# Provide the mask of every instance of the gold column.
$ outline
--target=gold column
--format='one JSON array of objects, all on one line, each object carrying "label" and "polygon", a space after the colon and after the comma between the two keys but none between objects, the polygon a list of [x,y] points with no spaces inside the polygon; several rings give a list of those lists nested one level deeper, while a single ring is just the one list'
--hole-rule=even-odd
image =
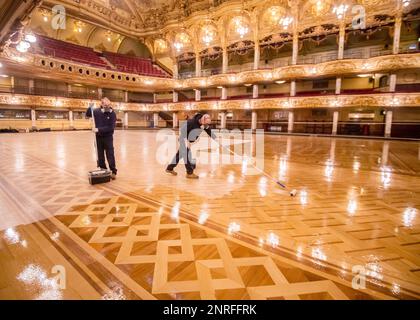
[{"label": "gold column", "polygon": [[[292,61],[292,65],[296,65],[298,60],[299,42],[298,20],[298,9],[297,4],[295,4],[292,10],[293,10],[293,44]],[[290,84],[290,96],[295,96],[296,94],[296,81],[292,80]]]},{"label": "gold column", "polygon": [[195,73],[196,77],[201,77],[201,59],[200,55],[198,51],[196,51],[195,54]]},{"label": "gold column", "polygon": [[222,73],[227,73],[228,71],[228,56],[227,47],[225,46],[223,46],[223,50],[222,63]]},{"label": "gold column", "polygon": [[[394,27],[393,54],[396,55],[399,53],[399,49],[401,33],[402,19],[402,13],[401,11],[397,14]],[[390,75],[390,80],[389,91],[391,92],[395,92],[396,90],[397,79],[397,75],[394,73]]]},{"label": "gold column", "polygon": [[[342,60],[344,57],[345,36],[345,22],[344,17],[343,19],[340,23],[339,31],[339,35],[338,54],[338,60]],[[336,94],[340,94],[341,93],[342,79],[341,77],[337,77],[336,80],[336,87],[335,92]]]}]

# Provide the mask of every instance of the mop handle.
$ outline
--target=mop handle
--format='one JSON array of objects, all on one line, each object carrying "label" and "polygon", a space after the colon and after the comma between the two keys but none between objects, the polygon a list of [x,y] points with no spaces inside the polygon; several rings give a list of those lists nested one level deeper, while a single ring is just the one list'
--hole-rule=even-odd
[{"label": "mop handle", "polygon": [[[96,159],[97,167],[99,162],[98,155],[97,144],[96,133],[92,131],[94,138],[94,146]],[[90,109],[91,111],[92,120],[93,128],[96,128],[96,125],[94,113],[94,109],[93,104]]]},{"label": "mop handle", "polygon": [[[252,165],[255,169],[268,178],[269,178],[274,182],[283,188],[286,188],[286,186],[276,179],[262,170],[252,163],[251,162],[251,167]],[[232,155],[237,156],[244,158],[243,156],[239,155],[233,151],[222,145],[217,142],[219,146],[220,146],[224,149],[228,150]]]}]

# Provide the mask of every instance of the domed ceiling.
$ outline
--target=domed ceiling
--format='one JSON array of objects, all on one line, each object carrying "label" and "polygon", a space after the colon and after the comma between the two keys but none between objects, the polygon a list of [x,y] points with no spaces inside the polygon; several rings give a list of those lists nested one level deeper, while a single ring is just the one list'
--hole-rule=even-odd
[{"label": "domed ceiling", "polygon": [[156,29],[164,26],[169,21],[178,21],[183,18],[187,18],[195,12],[200,11],[207,11],[226,2],[237,2],[239,1],[219,0],[63,0],[59,1],[44,1],[44,6],[48,7],[52,7],[57,4],[61,4],[73,14],[77,13],[89,16],[95,15],[98,20],[102,18],[110,19],[117,24],[125,25],[140,32]]}]

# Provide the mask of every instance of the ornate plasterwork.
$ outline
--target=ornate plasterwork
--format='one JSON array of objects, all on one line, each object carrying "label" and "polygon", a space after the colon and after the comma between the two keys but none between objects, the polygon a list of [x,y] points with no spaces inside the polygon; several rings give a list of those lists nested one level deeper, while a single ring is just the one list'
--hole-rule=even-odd
[{"label": "ornate plasterwork", "polygon": [[416,93],[408,94],[397,94],[386,93],[382,94],[351,95],[329,96],[307,97],[291,97],[263,99],[235,100],[225,100],[197,102],[166,103],[147,106],[153,111],[164,111],[203,110],[251,110],[274,109],[312,108],[325,108],[366,107],[420,107],[420,94]]},{"label": "ornate plasterwork", "polygon": [[[376,93],[378,94],[328,96],[306,97],[292,97],[261,99],[237,100],[226,100],[191,102],[167,103],[148,104],[130,103],[114,103],[114,109],[124,111],[152,112],[167,111],[224,110],[251,110],[274,109],[313,108],[334,108],[357,107],[385,107],[389,108],[408,107],[420,107],[420,93]],[[91,102],[99,104],[98,100],[75,99],[24,95],[0,94],[0,106],[24,106],[37,109],[50,108],[80,110],[86,110]]]},{"label": "ornate plasterwork", "polygon": [[222,74],[186,79],[176,79],[152,77],[123,73],[117,71],[94,68],[63,60],[55,59],[39,55],[25,54],[24,61],[16,60],[17,53],[11,49],[3,53],[4,62],[13,65],[21,71],[42,75],[48,72],[48,76],[53,78],[73,82],[98,85],[103,87],[110,86],[117,89],[137,91],[164,91],[192,89],[225,86],[238,86],[250,83],[268,83],[280,80],[309,79],[319,77],[387,72],[409,69],[420,69],[420,53],[379,56],[367,59],[350,59],[331,61],[313,65],[295,65],[276,68],[269,70],[254,70],[231,74]]},{"label": "ornate plasterwork", "polygon": [[[112,20],[112,29],[123,34],[136,37],[148,37],[146,41],[162,34],[167,41],[171,41],[170,34],[184,27],[192,34],[198,34],[197,29],[204,20],[212,21],[218,28],[218,36],[220,40],[211,45],[224,46],[243,39],[230,38],[229,33],[231,22],[238,14],[244,14],[248,21],[250,30],[248,40],[260,40],[270,35],[283,32],[293,32],[293,28],[283,29],[278,23],[273,25],[272,21],[268,18],[273,16],[266,13],[276,7],[276,19],[286,16],[291,16],[296,22],[296,32],[302,32],[309,28],[325,25],[339,25],[340,22],[332,11],[333,6],[340,2],[327,0],[250,0],[246,1],[234,0],[221,1],[195,0],[74,0],[62,0],[58,1],[48,0],[43,2],[46,8],[50,8],[53,4],[61,3],[72,10],[74,16],[82,11],[86,18],[109,26],[109,21]],[[389,23],[396,15],[400,14],[401,8],[397,6],[398,0],[347,0],[346,3],[351,7],[355,5],[363,5],[366,10],[368,26],[378,25],[377,17],[386,16]],[[204,50],[199,37],[195,37],[192,44],[197,51]],[[412,0],[410,6],[402,9],[408,12],[420,4],[420,0]],[[345,25],[351,25],[352,19],[351,8],[344,19]],[[320,10],[316,9],[321,5]]]}]

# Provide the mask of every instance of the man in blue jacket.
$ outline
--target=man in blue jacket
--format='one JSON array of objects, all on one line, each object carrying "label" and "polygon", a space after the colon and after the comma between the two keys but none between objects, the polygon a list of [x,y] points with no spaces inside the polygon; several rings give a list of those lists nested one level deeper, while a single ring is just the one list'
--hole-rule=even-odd
[{"label": "man in blue jacket", "polygon": [[[113,141],[113,136],[116,125],[116,115],[111,106],[111,102],[108,98],[104,98],[101,100],[101,104],[100,108],[93,109],[93,113],[96,128],[91,129],[96,133],[96,140],[98,156],[98,167],[103,169],[107,169],[105,161],[105,153],[108,163],[109,167],[112,172],[112,179],[115,180],[116,179],[117,171],[115,160]],[[86,117],[91,118],[92,116],[92,109],[89,108],[86,113]]]},{"label": "man in blue jacket", "polygon": [[208,134],[211,138],[216,140],[216,135],[211,131],[210,126],[211,122],[211,118],[209,114],[205,114],[197,113],[193,118],[188,120],[183,126],[180,131],[179,142],[179,149],[177,153],[174,157],[170,164],[166,167],[166,172],[175,176],[178,174],[173,170],[179,163],[180,159],[184,159],[184,161],[187,173],[186,177],[190,179],[197,179],[199,178],[194,172],[196,166],[195,162],[192,158],[192,155],[190,147],[190,143],[194,143],[198,138],[201,134],[203,130]]}]

